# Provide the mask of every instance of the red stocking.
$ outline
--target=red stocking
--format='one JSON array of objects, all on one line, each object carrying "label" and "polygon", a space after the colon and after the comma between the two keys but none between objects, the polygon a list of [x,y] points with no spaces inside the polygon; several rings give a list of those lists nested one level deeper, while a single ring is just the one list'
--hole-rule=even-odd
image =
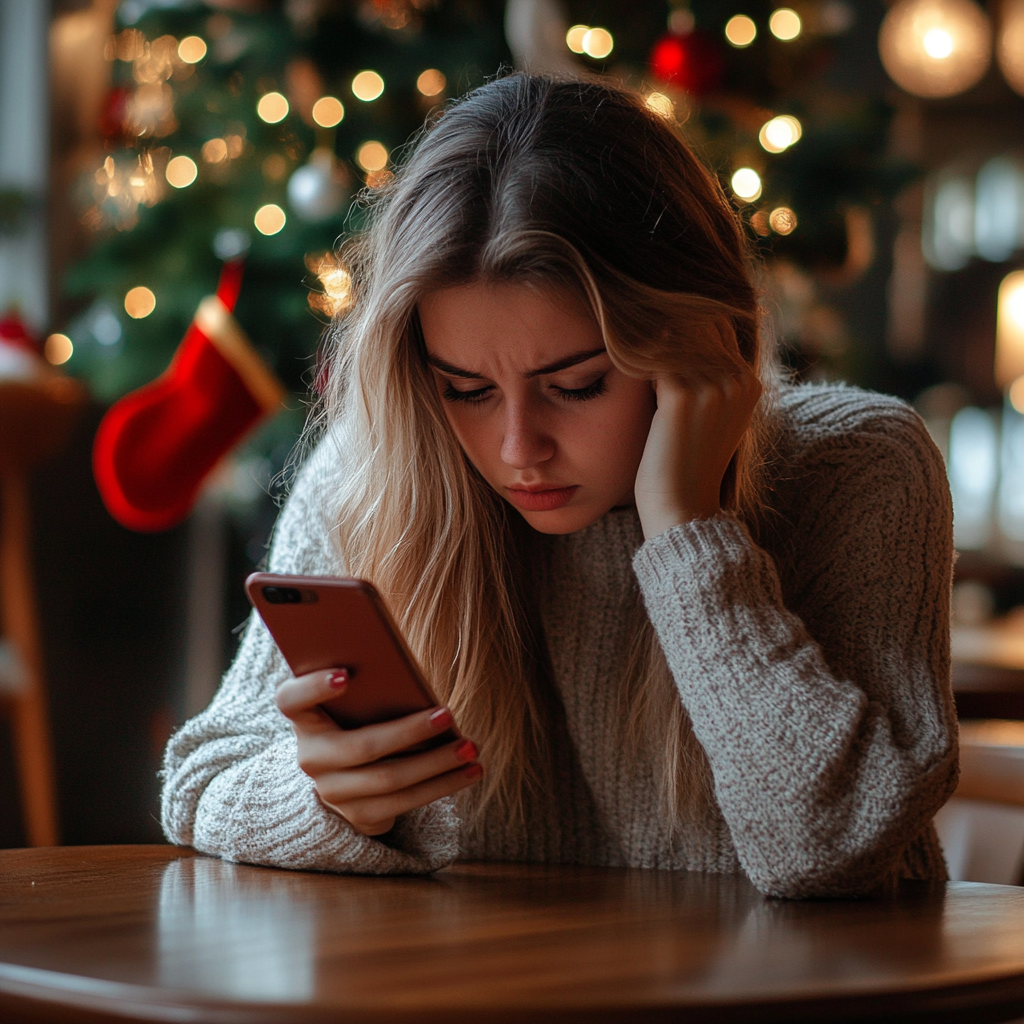
[{"label": "red stocking", "polygon": [[160,531],[177,524],[189,514],[203,482],[215,465],[261,418],[280,409],[285,391],[254,349],[231,313],[241,285],[241,263],[224,266],[217,294],[203,299],[168,369],[154,381],[114,403],[100,424],[94,443],[93,468],[100,494],[110,514],[122,525],[138,531]]}]

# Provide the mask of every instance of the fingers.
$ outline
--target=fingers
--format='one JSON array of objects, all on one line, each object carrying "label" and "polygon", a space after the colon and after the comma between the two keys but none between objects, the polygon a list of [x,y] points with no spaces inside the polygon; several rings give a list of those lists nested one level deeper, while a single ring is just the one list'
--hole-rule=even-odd
[{"label": "fingers", "polygon": [[379,835],[390,830],[398,816],[447,796],[451,795],[474,784],[482,777],[483,769],[479,764],[471,764],[421,782],[402,790],[375,796],[360,797],[340,803],[333,802],[318,781],[317,790],[322,800],[340,814],[358,831],[367,835]]},{"label": "fingers", "polygon": [[336,723],[318,706],[324,702],[345,693],[349,677],[346,669],[340,668],[315,672],[287,680],[278,687],[275,698],[279,710],[299,728],[311,730],[337,729]]}]

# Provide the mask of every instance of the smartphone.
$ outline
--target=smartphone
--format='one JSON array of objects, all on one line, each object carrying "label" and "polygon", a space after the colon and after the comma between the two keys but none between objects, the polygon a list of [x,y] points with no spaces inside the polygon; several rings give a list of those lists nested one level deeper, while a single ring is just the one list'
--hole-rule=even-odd
[{"label": "smartphone", "polygon": [[[295,676],[332,668],[347,668],[350,679],[346,691],[320,705],[344,730],[387,721],[438,706],[411,653],[375,588],[366,581],[354,578],[306,576],[254,573],[246,579],[245,590]],[[453,728],[402,753],[413,753],[443,745],[459,737]]]}]

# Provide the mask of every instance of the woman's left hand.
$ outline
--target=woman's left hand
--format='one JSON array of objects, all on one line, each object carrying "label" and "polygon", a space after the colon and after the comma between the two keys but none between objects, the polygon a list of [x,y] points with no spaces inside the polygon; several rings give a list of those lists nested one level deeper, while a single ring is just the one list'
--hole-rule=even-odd
[{"label": "woman's left hand", "polygon": [[649,539],[672,527],[696,519],[711,517],[720,511],[721,484],[727,468],[750,422],[763,388],[755,374],[747,368],[743,374],[722,376],[712,381],[681,382],[675,379],[659,378],[653,382],[658,404],[635,481],[635,498],[645,537]]}]

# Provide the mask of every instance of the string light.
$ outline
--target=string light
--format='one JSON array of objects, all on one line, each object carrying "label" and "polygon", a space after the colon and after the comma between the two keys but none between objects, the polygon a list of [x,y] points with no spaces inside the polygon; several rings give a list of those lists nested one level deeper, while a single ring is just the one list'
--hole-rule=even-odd
[{"label": "string light", "polygon": [[578,54],[584,54],[583,40],[586,34],[590,31],[590,26],[578,24],[571,27],[566,34],[566,44],[571,51]]},{"label": "string light", "polygon": [[423,96],[432,97],[438,95],[443,91],[446,85],[446,79],[443,73],[436,69],[427,69],[418,76],[416,84],[418,90]]},{"label": "string light", "polygon": [[725,33],[728,43],[737,48],[745,48],[754,42],[757,34],[756,23],[747,15],[735,15],[727,23],[725,27]]},{"label": "string light", "polygon": [[375,100],[381,96],[384,90],[384,80],[379,74],[371,70],[366,70],[357,74],[354,78],[351,86],[353,94],[359,99],[365,102],[369,102]]},{"label": "string light", "polygon": [[583,51],[589,56],[596,59],[602,59],[610,55],[614,46],[614,41],[610,32],[602,28],[591,28],[584,35],[582,41]]},{"label": "string light", "polygon": [[207,141],[203,146],[201,151],[202,159],[208,163],[218,163],[227,159],[228,155],[228,146],[226,141],[221,138],[215,138]]},{"label": "string light", "polygon": [[61,365],[67,362],[73,355],[74,347],[70,338],[66,335],[59,333],[54,333],[47,338],[44,347],[44,356],[51,365]]},{"label": "string light", "polygon": [[284,227],[287,219],[284,210],[276,204],[271,203],[263,206],[258,209],[254,217],[254,225],[261,234],[269,236],[279,233]]},{"label": "string light", "polygon": [[265,123],[276,124],[283,120],[289,113],[289,103],[285,96],[278,92],[268,92],[262,96],[257,105],[257,114]]},{"label": "string light", "polygon": [[306,256],[306,267],[315,274],[323,290],[323,294],[312,292],[308,297],[309,304],[314,309],[330,317],[346,310],[351,304],[353,296],[351,275],[345,266],[331,252],[320,256]]},{"label": "string light", "polygon": [[181,60],[187,64],[195,64],[202,60],[207,54],[207,45],[201,37],[193,35],[183,38],[178,46],[178,54]]},{"label": "string light", "polygon": [[802,29],[802,22],[796,11],[788,8],[778,8],[772,14],[769,21],[769,29],[775,37],[783,41],[792,41],[800,36]]},{"label": "string light", "polygon": [[191,185],[196,179],[198,172],[198,168],[195,162],[188,156],[180,155],[169,160],[165,171],[166,180],[174,187],[180,189]]},{"label": "string light", "polygon": [[344,107],[340,100],[332,96],[324,96],[317,100],[312,109],[312,116],[315,123],[324,128],[334,127],[342,121],[345,115]]},{"label": "string light", "polygon": [[781,235],[787,235],[793,232],[797,226],[797,219],[795,213],[787,207],[780,207],[773,210],[769,216],[769,223],[772,229],[777,233]]},{"label": "string light", "polygon": [[754,201],[761,195],[762,185],[760,176],[754,169],[747,167],[741,167],[735,171],[731,179],[731,186],[734,193],[741,199],[748,202]]},{"label": "string light", "polygon": [[645,99],[646,106],[653,112],[664,118],[669,119],[674,115],[674,105],[671,99],[667,96],[659,92],[651,92]]},{"label": "string light", "polygon": [[356,155],[356,161],[365,172],[377,172],[382,170],[386,167],[388,160],[388,151],[380,142],[371,140],[361,145]]},{"label": "string light", "polygon": [[759,133],[759,141],[763,148],[770,153],[778,153],[782,152],[798,141],[802,135],[802,126],[798,119],[790,115],[781,115],[771,119],[763,125]]},{"label": "string light", "polygon": [[138,286],[129,290],[125,296],[124,303],[125,310],[129,316],[135,319],[141,319],[147,317],[154,311],[156,304],[156,299],[152,290],[144,286]]}]

